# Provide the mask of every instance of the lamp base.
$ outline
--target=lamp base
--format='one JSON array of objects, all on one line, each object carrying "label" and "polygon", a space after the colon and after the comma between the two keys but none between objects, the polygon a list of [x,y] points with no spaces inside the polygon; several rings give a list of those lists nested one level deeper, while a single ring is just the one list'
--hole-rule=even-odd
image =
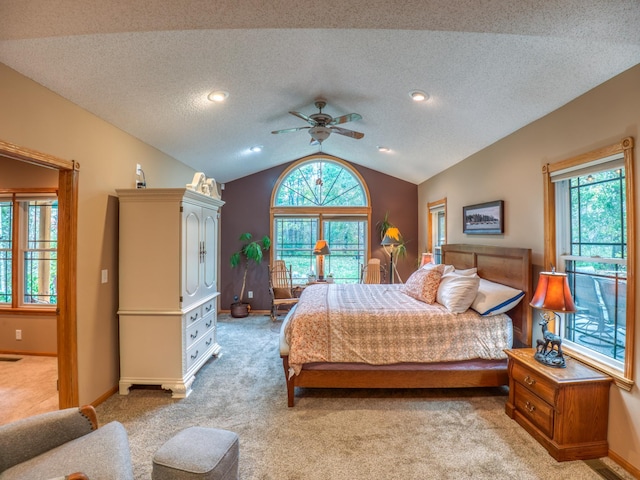
[{"label": "lamp base", "polygon": [[536,352],[534,355],[535,360],[541,363],[550,367],[559,368],[566,368],[566,364],[564,356],[553,350],[546,353]]}]

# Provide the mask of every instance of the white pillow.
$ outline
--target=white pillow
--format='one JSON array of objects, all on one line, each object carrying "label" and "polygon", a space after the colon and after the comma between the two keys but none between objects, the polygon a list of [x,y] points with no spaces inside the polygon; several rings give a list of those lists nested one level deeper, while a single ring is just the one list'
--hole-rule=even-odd
[{"label": "white pillow", "polygon": [[455,274],[465,276],[469,276],[473,275],[477,273],[477,269],[475,266],[474,268],[464,269],[455,269]]},{"label": "white pillow", "polygon": [[437,294],[437,302],[443,305],[452,313],[461,313],[469,309],[477,294],[480,281],[480,277],[474,273],[470,275],[460,275],[454,272],[442,276],[440,282]]},{"label": "white pillow", "polygon": [[[444,265],[444,268],[443,275],[450,273],[454,272],[456,268],[452,265]],[[434,267],[443,264],[437,264],[429,263],[424,265],[420,268],[426,269],[430,269]]]},{"label": "white pillow", "polygon": [[489,281],[481,278],[477,295],[471,306],[472,309],[485,316],[495,315],[509,311],[513,308],[521,301],[524,296],[524,292],[520,290],[501,284]]}]

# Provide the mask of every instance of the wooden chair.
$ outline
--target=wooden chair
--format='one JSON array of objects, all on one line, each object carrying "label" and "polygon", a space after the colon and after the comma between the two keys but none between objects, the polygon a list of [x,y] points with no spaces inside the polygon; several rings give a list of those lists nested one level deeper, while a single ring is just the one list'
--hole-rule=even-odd
[{"label": "wooden chair", "polygon": [[361,267],[360,283],[371,284],[380,284],[385,278],[385,273],[384,268],[385,267],[381,266],[380,259],[375,258],[371,258],[366,265]]},{"label": "wooden chair", "polygon": [[287,267],[284,260],[276,260],[270,269],[269,280],[270,284],[269,289],[272,301],[271,310],[271,317],[272,321],[276,321],[278,314],[279,307],[290,307],[296,304],[299,299],[294,296],[293,290],[291,266]]}]

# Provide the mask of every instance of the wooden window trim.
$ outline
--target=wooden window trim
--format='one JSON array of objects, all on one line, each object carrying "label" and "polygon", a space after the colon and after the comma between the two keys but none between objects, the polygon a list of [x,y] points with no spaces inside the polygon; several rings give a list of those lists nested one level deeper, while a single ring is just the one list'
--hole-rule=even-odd
[{"label": "wooden window trim", "polygon": [[612,376],[619,387],[625,390],[629,391],[634,384],[635,334],[635,296],[636,236],[635,193],[634,150],[634,138],[626,137],[617,143],[552,164],[546,164],[542,167],[544,194],[544,268],[549,271],[556,262],[557,255],[556,242],[556,229],[555,190],[552,180],[552,173],[618,154],[623,154],[625,167],[626,183],[627,233],[627,284],[626,335],[627,341],[625,353],[624,371],[622,375],[617,371],[563,345],[563,350],[587,364]]}]

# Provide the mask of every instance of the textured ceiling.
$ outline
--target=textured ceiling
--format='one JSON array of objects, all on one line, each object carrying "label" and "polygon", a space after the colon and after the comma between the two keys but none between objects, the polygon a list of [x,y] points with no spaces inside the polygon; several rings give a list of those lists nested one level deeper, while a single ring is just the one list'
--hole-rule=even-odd
[{"label": "textured ceiling", "polygon": [[[305,121],[286,113],[292,109],[308,115],[316,112],[314,99],[321,97],[328,101],[324,111],[334,117],[357,111],[364,119],[341,126],[365,133],[361,141],[333,134],[322,144],[322,151],[417,184],[423,181],[640,62],[640,2],[636,0],[431,0],[394,2],[376,0],[322,1],[100,0],[0,0],[0,61],[160,150],[223,183],[318,151],[305,131],[272,136],[271,130],[305,126]],[[231,92],[225,104],[212,104],[205,97],[217,88]],[[432,95],[428,103],[411,103],[408,92],[419,88]],[[248,153],[252,145],[264,145],[261,153]],[[376,145],[389,146],[391,153],[378,153]]]}]

